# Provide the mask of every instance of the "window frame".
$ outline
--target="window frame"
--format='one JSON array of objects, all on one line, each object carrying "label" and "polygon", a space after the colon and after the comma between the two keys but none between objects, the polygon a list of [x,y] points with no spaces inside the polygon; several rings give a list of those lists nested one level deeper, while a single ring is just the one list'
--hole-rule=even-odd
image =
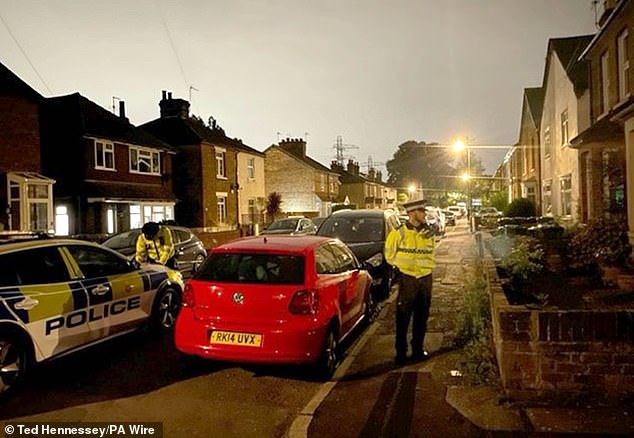
[{"label": "window frame", "polygon": [[217,222],[220,224],[226,224],[228,209],[227,211],[228,205],[227,206],[228,197],[226,193],[217,193],[216,195],[217,199],[216,203],[217,209]]},{"label": "window frame", "polygon": [[227,179],[226,172],[226,150],[221,148],[215,148],[216,173],[216,177],[220,179]]},{"label": "window frame", "polygon": [[[113,142],[102,140],[94,140],[94,168],[98,170],[112,171],[116,171],[115,156],[115,146]],[[109,155],[111,158],[111,167],[107,166],[107,158]],[[101,159],[102,164],[98,164]],[[101,146],[101,152],[99,150]]]},{"label": "window frame", "polygon": [[[572,216],[572,175],[570,174],[559,177],[560,203],[560,212],[562,216]],[[563,187],[565,182],[567,182],[567,186]]]},{"label": "window frame", "polygon": [[625,28],[617,35],[617,72],[619,95],[619,100],[622,101],[626,99],[630,96],[629,87],[629,33],[627,28]]},{"label": "window frame", "polygon": [[251,158],[247,158],[247,178],[251,180],[255,180],[255,158],[253,157],[249,157]]},{"label": "window frame", "polygon": [[570,140],[569,135],[569,128],[568,107],[562,111],[560,116],[562,141],[561,144],[562,147],[570,145],[569,140]]},{"label": "window frame", "polygon": [[609,91],[610,87],[609,74],[609,54],[607,50],[600,55],[599,60],[599,92],[600,96],[599,101],[600,106],[599,109],[599,116],[606,114],[609,110]]},{"label": "window frame", "polygon": [[[154,149],[135,146],[129,146],[129,172],[133,174],[161,176],[161,160],[160,151]],[[146,165],[149,167],[149,171],[140,170],[140,163],[150,158]],[[133,153],[136,153],[136,169],[133,165]],[[141,157],[141,155],[149,155],[149,157]]]}]

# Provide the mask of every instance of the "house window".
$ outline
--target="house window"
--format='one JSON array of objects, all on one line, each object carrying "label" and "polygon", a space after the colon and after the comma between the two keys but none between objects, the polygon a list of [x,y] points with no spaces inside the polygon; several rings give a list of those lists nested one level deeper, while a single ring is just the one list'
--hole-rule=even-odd
[{"label": "house window", "polygon": [[141,206],[139,205],[131,205],[129,208],[130,224],[130,228],[133,229],[137,228],[141,228],[143,224],[141,214]]},{"label": "house window", "polygon": [[320,190],[321,192],[325,192],[326,190],[326,175],[324,174],[320,174]]},{"label": "house window", "polygon": [[560,178],[560,188],[561,210],[561,215],[566,216],[570,216],[572,212],[571,205],[571,175],[567,175]]},{"label": "house window", "polygon": [[550,157],[551,151],[551,144],[550,127],[546,127],[544,133],[544,157],[546,158]]},{"label": "house window", "polygon": [[68,207],[65,205],[59,205],[55,207],[55,234],[58,236],[69,236],[69,220]]},{"label": "house window", "polygon": [[552,215],[552,201],[551,184],[552,186],[551,180],[545,180],[543,183],[543,187],[542,191],[543,195],[543,215]]},{"label": "house window", "polygon": [[215,155],[216,159],[216,164],[217,174],[216,174],[218,178],[226,178],[226,153],[224,150],[216,149]]},{"label": "house window", "polygon": [[227,198],[226,194],[217,194],[217,217],[218,223],[222,224],[226,223],[227,215]]},{"label": "house window", "polygon": [[102,170],[115,170],[114,157],[114,145],[115,144],[97,141],[95,143],[95,168]]},{"label": "house window", "polygon": [[174,220],[173,204],[134,204],[129,206],[130,224],[130,228],[140,228],[145,223],[151,221],[158,222],[166,220]]},{"label": "house window", "polygon": [[568,111],[566,108],[561,114],[561,128],[562,142],[562,146],[565,146],[569,144],[568,118]]},{"label": "house window", "polygon": [[617,39],[617,47],[618,51],[617,54],[618,70],[619,96],[620,100],[624,100],[629,94],[629,61],[628,38],[628,30],[624,29],[619,35]]},{"label": "house window", "polygon": [[600,62],[600,101],[600,107],[599,114],[603,114],[607,112],[609,107],[608,92],[609,94],[609,76],[608,55],[607,51],[601,55]]},{"label": "house window", "polygon": [[249,158],[247,161],[247,177],[250,179],[255,179],[255,158]]},{"label": "house window", "polygon": [[131,173],[140,173],[145,174],[160,175],[160,155],[158,151],[131,147],[130,150],[130,169]]}]

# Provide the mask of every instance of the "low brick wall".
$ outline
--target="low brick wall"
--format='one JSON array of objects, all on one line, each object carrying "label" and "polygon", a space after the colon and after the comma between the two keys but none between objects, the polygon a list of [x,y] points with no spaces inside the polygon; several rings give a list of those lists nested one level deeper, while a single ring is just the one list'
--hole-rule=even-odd
[{"label": "low brick wall", "polygon": [[233,230],[213,232],[205,232],[194,230],[195,234],[199,237],[204,244],[205,248],[210,249],[229,241],[241,237],[239,230]]},{"label": "low brick wall", "polygon": [[484,261],[491,301],[494,343],[503,387],[510,398],[524,400],[556,393],[597,393],[611,395],[634,395],[634,310],[616,310],[612,309],[582,310],[533,309],[520,305],[510,305],[502,289],[493,261],[489,258]]}]

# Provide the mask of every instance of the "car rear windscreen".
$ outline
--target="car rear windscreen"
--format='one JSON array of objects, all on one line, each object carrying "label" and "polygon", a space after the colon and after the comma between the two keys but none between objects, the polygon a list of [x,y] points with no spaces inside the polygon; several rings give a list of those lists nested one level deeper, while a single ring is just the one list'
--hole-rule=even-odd
[{"label": "car rear windscreen", "polygon": [[195,280],[221,282],[261,284],[304,285],[304,258],[300,256],[267,254],[237,254],[211,254],[195,275]]},{"label": "car rear windscreen", "polygon": [[346,243],[376,242],[385,240],[384,225],[382,218],[372,217],[340,217],[333,215],[322,223],[321,227],[319,228],[318,235],[335,237]]}]

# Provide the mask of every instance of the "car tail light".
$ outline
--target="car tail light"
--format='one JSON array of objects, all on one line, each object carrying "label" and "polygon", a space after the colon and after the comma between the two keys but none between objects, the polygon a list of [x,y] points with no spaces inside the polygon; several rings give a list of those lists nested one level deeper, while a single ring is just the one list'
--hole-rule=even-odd
[{"label": "car tail light", "polygon": [[194,289],[189,282],[185,286],[182,298],[182,306],[185,307],[193,308],[195,305],[195,296]]},{"label": "car tail light", "polygon": [[319,296],[317,290],[310,289],[306,290],[302,290],[295,292],[289,305],[289,311],[291,314],[302,315],[313,315],[317,313],[319,304]]}]

